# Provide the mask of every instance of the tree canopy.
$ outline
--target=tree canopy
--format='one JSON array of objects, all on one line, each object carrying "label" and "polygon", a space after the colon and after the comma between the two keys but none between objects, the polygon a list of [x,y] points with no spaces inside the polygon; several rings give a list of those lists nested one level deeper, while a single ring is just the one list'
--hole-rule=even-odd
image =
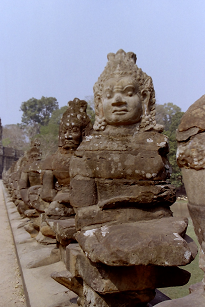
[{"label": "tree canopy", "polygon": [[50,119],[48,123],[48,125],[40,127],[40,132],[37,136],[41,143],[42,156],[45,157],[53,153],[57,150],[58,146],[58,142],[59,128],[60,121],[63,114],[67,109],[67,106],[64,106],[59,109],[54,111],[53,112]]},{"label": "tree canopy", "polygon": [[56,98],[52,97],[45,97],[43,95],[41,99],[32,98],[27,101],[23,102],[22,103],[20,109],[23,113],[22,118],[22,123],[27,125],[31,125],[38,124],[42,126],[44,126],[48,125],[49,120],[53,111],[59,109],[58,103]]},{"label": "tree canopy", "polygon": [[168,136],[169,140],[169,152],[168,157],[172,168],[171,183],[178,187],[182,185],[182,178],[181,171],[177,164],[176,159],[177,144],[176,137],[176,130],[178,127],[184,112],[181,112],[181,108],[177,106],[172,103],[168,102],[170,103],[166,103],[163,105],[156,105],[156,117],[157,123],[164,125],[164,131],[163,133]]},{"label": "tree canopy", "polygon": [[164,127],[165,131],[169,130],[170,124],[171,126],[173,116],[177,113],[182,111],[181,110],[180,107],[170,102],[169,102],[162,105],[156,104],[156,119],[157,123],[164,125]]},{"label": "tree canopy", "polygon": [[3,146],[7,147],[11,147],[15,149],[21,150],[25,150],[28,148],[29,144],[29,140],[24,130],[24,129],[21,128],[19,124],[12,124],[10,125],[6,125],[3,127],[2,142]]}]

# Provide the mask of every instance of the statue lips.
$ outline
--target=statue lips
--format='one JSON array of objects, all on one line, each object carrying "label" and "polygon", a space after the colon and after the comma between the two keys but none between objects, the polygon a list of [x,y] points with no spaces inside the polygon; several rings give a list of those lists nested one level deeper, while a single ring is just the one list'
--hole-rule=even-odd
[{"label": "statue lips", "polygon": [[121,108],[123,109],[119,108],[115,108],[112,112],[113,114],[117,114],[121,115],[122,113],[122,115],[127,113],[128,112],[127,108]]}]

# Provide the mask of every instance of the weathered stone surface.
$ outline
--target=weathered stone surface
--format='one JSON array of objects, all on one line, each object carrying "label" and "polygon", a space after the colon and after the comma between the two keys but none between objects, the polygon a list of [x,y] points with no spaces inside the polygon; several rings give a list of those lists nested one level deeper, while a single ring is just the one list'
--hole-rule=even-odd
[{"label": "weathered stone surface", "polygon": [[69,245],[66,247],[66,263],[65,261],[66,268],[72,275],[73,276],[78,276],[78,272],[76,270],[76,260],[78,255],[82,253],[82,249],[80,247],[78,243],[74,243]]},{"label": "weathered stone surface", "polygon": [[181,122],[178,128],[179,132],[187,130],[193,127],[197,127],[202,131],[204,131],[205,129],[205,120],[204,122],[205,114],[205,95],[202,96],[202,97],[198,99],[195,103],[192,104],[183,116],[181,120]]},{"label": "weathered stone surface", "polygon": [[154,219],[159,219],[159,218],[172,216],[172,211],[168,208],[164,207],[144,208],[115,208],[115,210],[111,209],[103,210],[97,205],[93,206],[78,208],[76,216],[76,229],[79,230],[91,225],[95,225],[108,223],[112,222],[113,223],[121,223],[151,220]]},{"label": "weathered stone surface", "polygon": [[24,212],[24,213],[26,217],[38,217],[39,215],[39,214],[36,209],[29,209]]},{"label": "weathered stone surface", "polygon": [[96,292],[84,282],[83,285],[83,292],[84,296],[83,305],[80,306],[91,307],[97,306],[104,307],[116,306],[121,307],[128,307],[135,306],[146,307],[147,305],[146,303],[153,299],[155,295],[155,291],[151,289],[147,289],[142,291],[129,291],[118,293],[117,293],[102,295]]},{"label": "weathered stone surface", "polygon": [[72,163],[70,167],[70,173],[73,178],[80,172],[81,176],[88,177],[111,179],[152,180],[165,180],[170,172],[168,161],[163,160],[159,152],[165,156],[168,152],[167,137],[154,131],[148,131],[135,134],[118,135],[114,137],[111,135],[95,133],[89,138],[82,142],[72,159]]},{"label": "weathered stone surface", "polygon": [[[168,140],[166,136],[158,132],[163,130],[155,121],[155,94],[151,78],[135,65],[137,55],[120,50],[115,54],[108,54],[108,63],[94,86],[95,116],[94,131],[90,136],[84,139],[72,157],[70,163],[71,188],[70,203],[75,208],[77,233],[76,238],[84,253],[83,258],[78,260],[78,253],[70,250],[70,259],[72,265],[66,264],[72,272],[81,276],[83,280],[84,294],[83,306],[142,306],[152,299],[157,281],[162,281],[163,277],[157,278],[162,274],[166,275],[165,271],[170,270],[173,280],[177,279],[172,268],[178,265],[185,265],[191,262],[195,256],[197,251],[196,247],[192,240],[186,236],[187,221],[174,218],[169,208],[175,200],[175,190],[166,180],[170,177],[171,169],[167,158],[168,150]],[[137,269],[142,268],[138,284]],[[136,292],[135,286],[142,289]],[[162,272],[157,271],[162,266]]]},{"label": "weathered stone surface", "polygon": [[33,224],[33,222],[28,222],[24,227],[25,230],[29,233],[32,238],[34,238],[38,235],[39,231],[39,229],[36,229]]},{"label": "weathered stone surface", "polygon": [[55,233],[51,228],[51,227],[44,222],[42,223],[41,224],[40,230],[43,235],[47,237],[50,237],[55,239],[56,237]]},{"label": "weathered stone surface", "polygon": [[170,217],[172,218],[164,218],[157,220],[142,222],[128,223],[116,225],[106,225],[101,227],[79,232],[75,235],[77,240],[89,259],[94,262],[99,262],[113,266],[148,265],[170,266],[185,265],[194,259],[197,252],[196,250],[192,253],[188,243],[183,239],[188,223],[187,219],[182,220]]},{"label": "weathered stone surface", "polygon": [[65,204],[69,204],[70,202],[70,190],[69,192],[59,191],[57,195],[54,197],[53,201],[58,201],[60,203]]},{"label": "weathered stone surface", "polygon": [[[111,179],[110,180],[100,179],[95,181],[91,179],[84,178],[80,178],[77,175],[72,181],[71,188],[72,186],[73,191],[71,195],[72,206],[77,207],[86,207],[91,206],[96,204],[103,209],[115,208],[124,207],[139,207],[143,205],[147,206],[154,206],[159,205],[163,203],[163,206],[170,206],[175,201],[176,197],[176,192],[174,187],[165,183],[163,184],[157,184],[151,181],[149,185],[142,182],[137,182],[129,180],[125,180]],[[81,190],[81,193],[74,193],[79,190]],[[96,193],[97,188],[98,198],[97,200]]]},{"label": "weathered stone surface", "polygon": [[49,206],[46,211],[46,217],[49,219],[66,219],[71,216],[75,214],[74,210],[69,204],[65,205],[66,204],[61,204],[57,201],[53,201]]},{"label": "weathered stone surface", "polygon": [[55,234],[56,238],[56,240],[65,246],[71,243],[72,242],[76,242],[75,237],[76,230],[75,225],[75,219],[73,218],[68,218],[70,219],[62,220],[56,220],[58,221],[52,220],[48,220],[48,222]]},{"label": "weathered stone surface", "polygon": [[[205,274],[205,239],[204,235],[205,229],[205,198],[204,194],[205,186],[205,182],[204,178],[205,174],[205,116],[205,95],[204,95],[192,105],[184,115],[178,128],[180,136],[180,131],[190,131],[191,129],[198,128],[197,134],[193,135],[188,139],[182,141],[178,140],[177,158],[177,163],[182,169],[183,180],[188,198],[188,209],[194,225],[194,229],[200,244],[199,266]],[[179,305],[181,306],[204,306],[203,302],[205,298],[204,290],[205,278],[203,278],[203,286],[200,291],[196,286],[196,293],[193,293],[186,297],[172,303],[174,307]],[[168,306],[172,306],[172,305],[165,305]]]},{"label": "weathered stone surface", "polygon": [[188,140],[190,137],[196,135],[199,131],[200,129],[197,127],[193,127],[189,128],[189,129],[185,131],[181,131],[179,132],[178,128],[176,131],[176,138],[178,142],[179,140],[179,142]]},{"label": "weathered stone surface", "polygon": [[205,167],[205,132],[202,132],[192,137],[186,142],[182,142],[178,143],[177,154],[177,162],[180,167],[192,168],[196,170],[204,169]]},{"label": "weathered stone surface", "polygon": [[182,168],[182,173],[187,195],[188,196],[189,204],[197,206],[205,206],[205,200],[204,196],[205,186],[205,179],[204,181],[205,175],[205,170],[199,170],[184,168]]},{"label": "weathered stone surface", "polygon": [[24,212],[29,209],[28,205],[24,202],[20,200],[18,200],[17,209],[20,215],[22,215],[24,218],[25,216]]},{"label": "weathered stone surface", "polygon": [[36,241],[42,244],[48,245],[49,244],[56,244],[56,239],[49,237],[45,237],[40,231],[36,237]]},{"label": "weathered stone surface", "polygon": [[[75,273],[72,268],[73,276],[80,277],[94,290],[99,293],[104,294],[121,292],[128,291],[136,291],[148,289],[154,289],[158,287],[179,286],[187,283],[190,277],[190,273],[186,271],[180,269],[176,267],[175,268],[155,266],[143,266],[143,265],[131,267],[119,266],[121,267],[111,266],[107,266],[103,264],[96,264],[91,262],[82,252],[75,249],[75,254],[72,250],[70,247],[70,258],[75,266]],[[151,278],[151,276],[155,276],[155,278]],[[76,259],[74,262],[74,257]]]},{"label": "weathered stone surface", "polygon": [[81,297],[83,296],[83,289],[82,280],[79,278],[73,277],[69,271],[64,271],[60,272],[53,272],[51,276],[52,278],[61,284],[68,288],[75,293]]}]

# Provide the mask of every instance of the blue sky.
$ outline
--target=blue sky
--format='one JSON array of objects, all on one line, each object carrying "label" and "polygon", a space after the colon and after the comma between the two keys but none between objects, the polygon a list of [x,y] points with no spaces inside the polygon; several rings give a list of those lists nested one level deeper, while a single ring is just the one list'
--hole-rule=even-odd
[{"label": "blue sky", "polygon": [[157,103],[162,104],[172,102],[186,111],[188,107],[205,93],[205,20],[204,16],[205,8],[205,0],[200,0],[87,0],[1,0],[0,6],[0,115],[3,125],[21,122],[21,112],[19,111],[21,103],[33,97],[37,98],[53,96],[57,98],[60,107],[66,105],[68,101],[76,97],[83,99],[88,96],[93,94],[92,88],[107,63],[107,54],[122,48],[127,52],[132,51],[137,54],[137,65],[153,78],[156,95]]}]

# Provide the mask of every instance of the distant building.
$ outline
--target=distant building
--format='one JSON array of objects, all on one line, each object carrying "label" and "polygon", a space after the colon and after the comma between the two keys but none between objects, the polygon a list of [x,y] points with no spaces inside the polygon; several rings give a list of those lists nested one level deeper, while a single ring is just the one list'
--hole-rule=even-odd
[{"label": "distant building", "polygon": [[2,142],[2,133],[3,129],[1,123],[1,117],[0,119],[0,179],[2,179],[2,173],[4,169],[7,170],[10,168],[13,163],[14,162],[18,160],[24,153],[22,150],[19,150],[8,147],[3,147]]}]

